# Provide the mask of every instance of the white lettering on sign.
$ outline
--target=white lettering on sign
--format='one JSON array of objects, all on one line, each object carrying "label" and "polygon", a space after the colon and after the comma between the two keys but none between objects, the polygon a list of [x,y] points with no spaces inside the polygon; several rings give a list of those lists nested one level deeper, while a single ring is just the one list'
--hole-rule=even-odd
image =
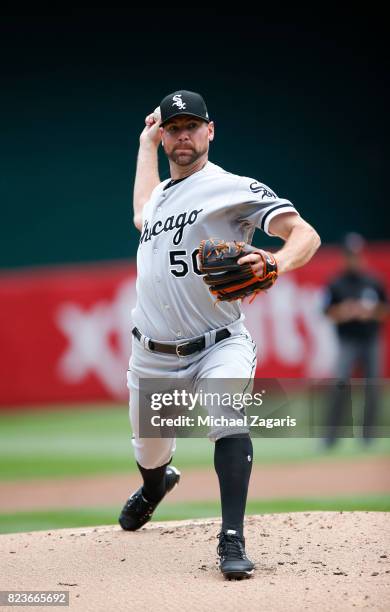
[{"label": "white lettering on sign", "polygon": [[254,304],[250,306],[244,302],[242,307],[246,317],[246,324],[258,348],[258,365],[261,371],[261,363],[266,364],[267,360],[271,359],[275,360],[285,367],[303,367],[303,374],[308,377],[321,377],[332,376],[337,349],[337,343],[333,326],[322,312],[322,289],[316,286],[308,285],[299,285],[295,280],[293,274],[288,277],[281,277],[272,289],[266,293],[260,294]]},{"label": "white lettering on sign", "polygon": [[123,399],[127,396],[126,379],[126,370],[129,357],[129,350],[131,333],[130,313],[136,302],[135,282],[127,281],[119,286],[113,301],[97,301],[91,308],[86,308],[76,303],[63,303],[57,313],[56,321],[60,329],[70,343],[58,362],[58,372],[61,378],[68,384],[79,384],[90,374],[94,374],[109,393],[115,397]]}]

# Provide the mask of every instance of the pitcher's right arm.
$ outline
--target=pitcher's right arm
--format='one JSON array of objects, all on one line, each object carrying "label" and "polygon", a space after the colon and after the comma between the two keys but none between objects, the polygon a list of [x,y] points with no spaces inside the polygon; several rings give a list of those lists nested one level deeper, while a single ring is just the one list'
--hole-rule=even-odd
[{"label": "pitcher's right arm", "polygon": [[158,107],[154,112],[148,115],[145,119],[145,127],[140,136],[140,144],[138,153],[133,196],[133,207],[134,211],[133,222],[137,229],[141,232],[142,224],[142,215],[143,207],[149,199],[153,190],[160,182],[158,167],[158,148],[161,142],[160,125],[160,113]]}]

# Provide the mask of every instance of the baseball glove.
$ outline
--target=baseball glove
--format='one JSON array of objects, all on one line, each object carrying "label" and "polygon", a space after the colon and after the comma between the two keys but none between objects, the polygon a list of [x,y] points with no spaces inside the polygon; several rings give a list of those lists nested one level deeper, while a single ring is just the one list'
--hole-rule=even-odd
[{"label": "baseball glove", "polygon": [[[273,255],[260,249],[255,248],[244,242],[233,241],[229,242],[218,239],[208,239],[202,241],[199,248],[200,271],[204,274],[203,280],[209,287],[210,292],[217,297],[217,301],[232,301],[244,298],[251,295],[253,300],[258,293],[271,287],[277,279],[277,265]],[[263,271],[261,277],[254,273],[250,263],[238,264],[238,259],[250,253],[256,253],[260,255],[263,263]]]}]

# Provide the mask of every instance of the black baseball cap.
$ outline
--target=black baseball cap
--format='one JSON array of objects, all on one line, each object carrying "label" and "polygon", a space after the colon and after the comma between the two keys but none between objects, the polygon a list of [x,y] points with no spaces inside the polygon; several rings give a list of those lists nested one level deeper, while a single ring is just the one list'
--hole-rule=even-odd
[{"label": "black baseball cap", "polygon": [[164,125],[169,120],[177,116],[184,115],[188,115],[196,117],[209,123],[210,121],[206,105],[203,97],[199,94],[191,91],[183,90],[179,90],[166,96],[160,103],[161,121],[160,125]]}]

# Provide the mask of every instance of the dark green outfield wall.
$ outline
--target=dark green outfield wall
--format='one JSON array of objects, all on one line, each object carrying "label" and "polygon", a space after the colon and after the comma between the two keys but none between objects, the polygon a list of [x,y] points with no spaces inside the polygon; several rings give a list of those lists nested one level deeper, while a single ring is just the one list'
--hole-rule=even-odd
[{"label": "dark green outfield wall", "polygon": [[[264,23],[259,17],[224,17],[186,16],[174,21],[169,18],[127,19],[1,18],[2,85],[1,90],[0,267],[134,257],[138,236],[131,223],[131,195],[138,136],[146,113],[152,110],[164,95],[180,87],[203,92],[216,125],[216,138],[209,157],[230,171],[255,177],[271,186],[280,195],[290,198],[320,233],[324,242],[335,242],[348,230],[358,230],[371,239],[388,239],[385,184],[385,136],[387,109],[384,57],[385,44],[384,31],[374,24],[329,26],[314,24],[310,27]],[[166,163],[161,176],[167,177]]]}]

